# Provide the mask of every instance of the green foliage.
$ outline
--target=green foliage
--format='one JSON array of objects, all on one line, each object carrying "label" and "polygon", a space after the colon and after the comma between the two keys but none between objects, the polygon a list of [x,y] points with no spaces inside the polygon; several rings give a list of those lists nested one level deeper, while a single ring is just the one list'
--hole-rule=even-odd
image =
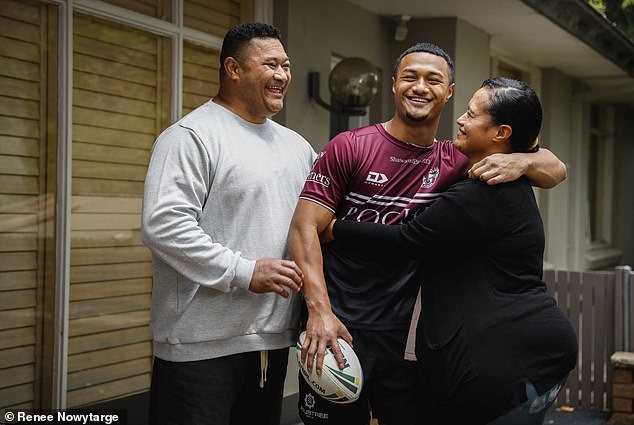
[{"label": "green foliage", "polygon": [[634,42],[634,0],[587,0],[589,4],[609,21],[619,29]]},{"label": "green foliage", "polygon": [[603,0],[588,0],[588,3],[596,10],[600,13],[604,15],[605,11],[605,5]]}]

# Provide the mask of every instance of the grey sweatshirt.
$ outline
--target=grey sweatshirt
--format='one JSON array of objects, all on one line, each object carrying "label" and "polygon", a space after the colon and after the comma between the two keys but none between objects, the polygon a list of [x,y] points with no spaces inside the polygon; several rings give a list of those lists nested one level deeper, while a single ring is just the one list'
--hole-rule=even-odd
[{"label": "grey sweatshirt", "polygon": [[288,300],[276,294],[255,294],[248,290],[256,260],[265,257],[288,258],[286,242],[287,232],[299,194],[316,154],[307,141],[298,134],[270,120],[262,124],[253,124],[210,101],[190,113],[164,131],[155,141],[145,183],[141,235],[143,241],[153,252],[153,287],[150,325],[154,341],[154,354],[161,359],[172,361],[191,361],[213,358],[243,352],[282,348],[293,345],[298,327],[299,303],[297,293]]}]

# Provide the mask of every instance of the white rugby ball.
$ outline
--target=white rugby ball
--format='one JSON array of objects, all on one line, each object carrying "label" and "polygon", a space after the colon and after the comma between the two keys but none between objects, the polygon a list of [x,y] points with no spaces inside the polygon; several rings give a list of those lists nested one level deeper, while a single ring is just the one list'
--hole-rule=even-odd
[{"label": "white rugby ball", "polygon": [[355,353],[348,343],[341,338],[338,339],[339,345],[344,358],[345,365],[343,369],[339,369],[334,353],[329,346],[324,355],[323,367],[321,376],[318,377],[315,366],[310,374],[305,363],[301,363],[301,350],[307,333],[304,330],[299,337],[296,346],[296,352],[300,373],[313,390],[327,400],[336,403],[346,404],[357,400],[361,393],[363,382],[363,375],[361,365]]}]

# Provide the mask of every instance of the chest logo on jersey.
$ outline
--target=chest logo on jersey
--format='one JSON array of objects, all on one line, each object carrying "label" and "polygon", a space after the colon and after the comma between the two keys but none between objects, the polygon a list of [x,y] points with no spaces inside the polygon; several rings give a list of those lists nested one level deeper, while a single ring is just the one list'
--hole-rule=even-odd
[{"label": "chest logo on jersey", "polygon": [[388,177],[385,174],[376,172],[370,171],[367,176],[365,181],[370,184],[377,185],[381,185],[386,182],[388,181]]},{"label": "chest logo on jersey", "polygon": [[425,188],[430,188],[434,184],[437,179],[439,175],[439,168],[437,167],[433,167],[427,175],[423,177],[422,182],[422,186]]},{"label": "chest logo on jersey", "polygon": [[413,158],[407,158],[407,159],[395,157],[396,156],[390,156],[390,162],[394,162],[398,163],[409,164],[417,165],[422,163],[427,164],[431,164],[431,160],[430,160],[426,158],[421,159]]}]

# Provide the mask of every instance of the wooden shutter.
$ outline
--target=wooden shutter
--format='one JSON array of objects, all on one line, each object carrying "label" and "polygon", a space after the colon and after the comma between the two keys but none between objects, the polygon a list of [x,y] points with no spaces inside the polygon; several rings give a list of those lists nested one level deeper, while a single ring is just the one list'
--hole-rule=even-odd
[{"label": "wooden shutter", "polygon": [[[48,80],[55,81],[56,63],[49,64],[47,40],[49,27],[48,6],[32,2],[4,0],[0,4],[0,323],[0,411],[7,407],[22,408],[38,408],[41,377],[43,297],[47,276],[46,261],[52,259],[54,240],[55,171],[47,170],[50,153],[54,154],[56,128],[54,121],[48,121]],[[54,14],[51,14],[50,28],[55,29]]]},{"label": "wooden shutter", "polygon": [[182,113],[184,115],[207,101],[217,93],[219,85],[219,51],[204,47],[194,45],[190,43],[185,43],[183,55],[183,99],[182,103],[183,107]]},{"label": "wooden shutter", "polygon": [[152,350],[148,324],[151,290],[151,255],[140,239],[140,216],[144,181],[151,148],[156,137],[167,125],[169,74],[168,41],[157,36],[76,13],[74,20],[73,153],[71,241],[71,273],[68,375],[68,403],[70,407],[85,405],[146,391],[149,386]]},{"label": "wooden shutter", "polygon": [[[183,90],[182,115],[186,114],[216,95],[219,87],[219,57],[221,51],[185,42],[183,54]],[[254,0],[183,0],[183,22],[185,26],[210,34],[223,37],[229,29],[239,23],[252,20],[254,11]]]},{"label": "wooden shutter", "polygon": [[183,22],[185,26],[207,33],[221,37],[223,37],[228,29],[239,23],[241,18],[240,11],[241,3],[230,0],[184,0],[183,7]]},{"label": "wooden shutter", "polygon": [[139,13],[169,21],[171,18],[171,0],[102,0],[102,1]]}]

